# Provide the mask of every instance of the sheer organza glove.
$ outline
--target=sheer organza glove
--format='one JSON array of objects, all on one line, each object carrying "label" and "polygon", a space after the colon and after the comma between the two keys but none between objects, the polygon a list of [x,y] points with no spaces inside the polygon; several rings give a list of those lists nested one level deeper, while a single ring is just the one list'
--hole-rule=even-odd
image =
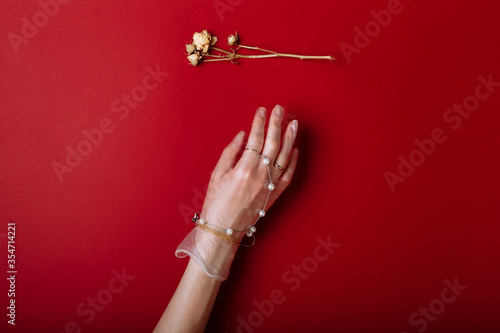
[{"label": "sheer organza glove", "polygon": [[248,140],[242,130],[224,150],[212,174],[201,214],[195,220],[197,225],[185,238],[176,250],[176,256],[183,257],[188,255],[200,265],[208,275],[222,281],[228,278],[231,265],[240,242],[246,237],[251,238],[250,245],[255,239],[256,223],[272,205],[290,183],[297,164],[298,150],[292,148],[296,136],[298,125],[296,120],[289,123],[282,138],[281,129],[284,111],[281,106],[276,106],[271,115],[267,132],[265,136],[266,110],[262,107],[256,112]]}]

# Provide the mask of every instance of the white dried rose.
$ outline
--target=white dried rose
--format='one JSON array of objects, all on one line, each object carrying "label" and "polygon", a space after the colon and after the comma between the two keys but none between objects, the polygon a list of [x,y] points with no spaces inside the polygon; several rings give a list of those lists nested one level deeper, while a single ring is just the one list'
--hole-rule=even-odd
[{"label": "white dried rose", "polygon": [[228,38],[228,44],[231,45],[237,45],[238,41],[238,39],[237,34],[235,35],[230,35]]},{"label": "white dried rose", "polygon": [[192,54],[196,49],[195,45],[191,44],[186,44],[186,50],[188,54]]},{"label": "white dried rose", "polygon": [[195,66],[199,63],[199,61],[200,57],[196,54],[194,54],[196,53],[192,54],[188,56],[187,57],[187,58],[192,65]]},{"label": "white dried rose", "polygon": [[195,46],[197,50],[203,50],[207,44],[209,48],[211,44],[211,36],[208,32],[207,30],[203,30],[200,34],[199,32],[194,33],[193,38],[193,43]]}]

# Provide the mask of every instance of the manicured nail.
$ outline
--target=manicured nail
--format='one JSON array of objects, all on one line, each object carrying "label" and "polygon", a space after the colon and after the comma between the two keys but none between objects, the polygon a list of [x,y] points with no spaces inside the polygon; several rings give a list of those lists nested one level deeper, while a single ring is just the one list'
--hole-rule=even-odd
[{"label": "manicured nail", "polygon": [[244,131],[240,131],[234,139],[233,141],[234,143],[238,143],[242,141],[244,135]]},{"label": "manicured nail", "polygon": [[260,107],[260,114],[262,117],[266,117],[266,109],[262,107],[261,109]]},{"label": "manicured nail", "polygon": [[290,125],[294,135],[296,135],[298,127],[298,122],[297,120],[293,120],[291,123],[291,125]]},{"label": "manicured nail", "polygon": [[281,117],[283,113],[283,109],[280,105],[276,105],[275,110],[277,116],[280,117]]}]

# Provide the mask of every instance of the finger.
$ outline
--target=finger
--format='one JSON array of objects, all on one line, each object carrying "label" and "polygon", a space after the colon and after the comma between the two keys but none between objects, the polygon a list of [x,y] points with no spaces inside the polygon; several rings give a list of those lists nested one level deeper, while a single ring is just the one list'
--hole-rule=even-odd
[{"label": "finger", "polygon": [[[262,152],[262,148],[264,140],[264,128],[266,120],[266,109],[260,106],[257,110],[255,114],[251,129],[246,146],[248,148],[253,149],[259,152]],[[255,152],[251,150],[245,150],[249,153],[255,154]]]},{"label": "finger", "polygon": [[224,149],[218,162],[213,172],[215,177],[221,177],[230,171],[234,166],[236,162],[237,157],[243,148],[245,133],[244,131],[240,131],[229,145]]},{"label": "finger", "polygon": [[[290,158],[291,151],[296,138],[298,127],[298,120],[294,120],[290,122],[286,129],[282,146],[275,160],[275,164],[279,166],[274,165],[273,170],[273,174],[280,176],[283,171],[287,166],[288,162]],[[282,169],[278,168],[281,167]]]},{"label": "finger", "polygon": [[284,110],[280,105],[276,105],[270,117],[269,126],[262,154],[267,157],[273,162],[275,159],[280,147],[281,129],[281,124],[283,116]]},{"label": "finger", "polygon": [[296,169],[299,152],[298,149],[293,149],[291,153],[290,159],[288,163],[288,165],[279,180],[280,184],[280,188],[285,189],[290,183],[292,179],[294,173]]}]

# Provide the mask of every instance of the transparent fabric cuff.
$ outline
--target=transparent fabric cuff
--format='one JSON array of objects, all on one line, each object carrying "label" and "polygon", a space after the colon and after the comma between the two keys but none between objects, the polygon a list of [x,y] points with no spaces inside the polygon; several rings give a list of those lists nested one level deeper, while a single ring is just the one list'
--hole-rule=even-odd
[{"label": "transparent fabric cuff", "polygon": [[231,265],[238,247],[237,245],[228,241],[195,227],[184,239],[179,245],[175,251],[175,255],[180,258],[189,256],[199,264],[208,276],[224,282],[229,275]]}]

